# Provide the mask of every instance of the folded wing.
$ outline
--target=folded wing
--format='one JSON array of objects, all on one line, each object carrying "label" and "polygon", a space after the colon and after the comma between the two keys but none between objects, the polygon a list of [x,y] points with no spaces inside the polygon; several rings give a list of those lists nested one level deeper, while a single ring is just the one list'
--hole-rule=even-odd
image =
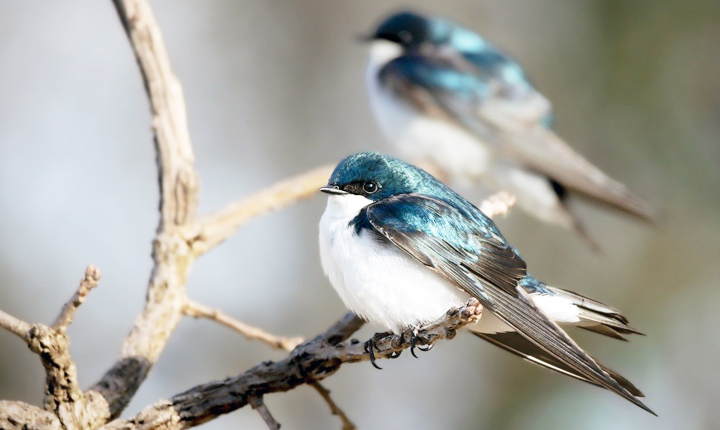
[{"label": "folded wing", "polygon": [[439,48],[435,53],[402,56],[388,63],[380,72],[381,81],[399,97],[426,115],[452,122],[473,132],[482,142],[493,147],[498,156],[515,162],[550,178],[571,190],[645,220],[651,221],[655,216],[653,208],[619,182],[615,181],[576,152],[551,130],[552,114],[551,104],[527,82],[519,66],[497,51],[493,50],[476,53],[454,53]]},{"label": "folded wing", "polygon": [[528,293],[517,283],[527,275],[525,263],[511,246],[506,242],[492,222],[473,206],[456,208],[439,199],[415,194],[393,196],[370,205],[364,209],[364,216],[377,233],[428,267],[451,281],[471,295],[479,299],[485,308],[525,338],[582,379],[612,391],[649,412],[653,413],[626,388],[612,377],[573,341],[564,331],[533,303]]}]

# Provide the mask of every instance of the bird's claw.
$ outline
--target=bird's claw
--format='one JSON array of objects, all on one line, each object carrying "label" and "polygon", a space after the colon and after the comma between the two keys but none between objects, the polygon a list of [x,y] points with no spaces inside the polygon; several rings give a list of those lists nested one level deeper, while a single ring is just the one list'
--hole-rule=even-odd
[{"label": "bird's claw", "polygon": [[425,345],[418,345],[418,349],[421,351],[426,352],[431,350],[434,346],[434,344],[429,344]]},{"label": "bird's claw", "polygon": [[383,370],[380,366],[376,364],[376,359],[374,351],[376,348],[374,337],[365,342],[364,348],[365,352],[369,354],[370,361],[373,367],[374,367],[379,370]]},{"label": "bird's claw", "polygon": [[419,330],[415,327],[410,328],[410,347],[411,353],[413,357],[418,358],[415,352],[416,346],[418,350],[425,352],[429,351],[433,348],[434,344],[418,345],[417,341],[419,337]]},{"label": "bird's claw", "polygon": [[[378,340],[391,334],[392,333],[386,332],[382,333],[376,333],[372,338],[365,342],[364,348],[365,352],[369,354],[370,360],[372,365],[377,369],[382,370],[380,366],[376,364],[376,360],[375,351],[381,352],[376,344]],[[401,354],[393,352],[388,355],[389,358],[396,358]]]}]

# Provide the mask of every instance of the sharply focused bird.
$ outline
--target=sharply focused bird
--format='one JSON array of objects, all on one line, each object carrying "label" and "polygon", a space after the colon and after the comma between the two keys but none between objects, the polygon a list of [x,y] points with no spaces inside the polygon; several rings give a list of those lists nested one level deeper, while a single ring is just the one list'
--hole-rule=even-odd
[{"label": "sharply focused bird", "polygon": [[439,318],[451,308],[461,306],[471,297],[477,298],[484,307],[483,317],[469,329],[479,337],[529,361],[609,390],[652,413],[637,397],[643,397],[642,392],[626,379],[600,364],[581,349],[558,325],[573,325],[623,340],[623,335],[638,333],[617,310],[581,295],[546,285],[529,275],[525,263],[519,254],[504,238],[493,222],[476,207],[423,170],[391,157],[367,152],[348,157],[337,166],[323,192],[329,194],[328,203],[319,225],[319,238],[322,266],[331,283],[348,308],[366,320],[398,334]]},{"label": "sharply focused bird", "polygon": [[567,145],[551,128],[553,118],[551,103],[531,85],[521,68],[515,61],[474,33],[450,21],[410,12],[402,12],[387,17],[367,39],[371,44],[365,78],[368,95],[375,118],[386,137],[406,159],[427,163],[439,170],[440,177],[454,183],[467,184],[479,182],[491,189],[508,191],[517,197],[519,206],[538,219],[576,231],[592,243],[582,224],[566,204],[569,190],[646,220],[653,219],[653,210],[647,203],[598,169]]}]

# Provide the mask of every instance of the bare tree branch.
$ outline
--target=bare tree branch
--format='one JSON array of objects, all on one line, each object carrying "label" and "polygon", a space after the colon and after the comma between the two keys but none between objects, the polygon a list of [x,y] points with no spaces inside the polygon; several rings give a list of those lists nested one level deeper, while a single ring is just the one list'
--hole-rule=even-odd
[{"label": "bare tree branch", "polygon": [[78,289],[72,298],[64,306],[52,327],[60,333],[65,333],[67,329],[72,322],[75,313],[78,307],[84,302],[87,295],[93,288],[97,287],[102,272],[91,264],[87,268],[83,280],[82,279]]},{"label": "bare tree branch", "polygon": [[0,310],[0,328],[3,328],[25,340],[27,332],[30,330],[31,325],[28,323]]},{"label": "bare tree branch", "polygon": [[[241,375],[221,381],[197,386],[168,400],[163,400],[147,408],[130,420],[117,420],[105,426],[102,430],[149,430],[153,429],[176,430],[191,428],[247,405],[251,398],[277,392],[289,391],[298,386],[319,381],[335,373],[342,364],[366,361],[371,359],[363,344],[354,339],[346,340],[363,325],[362,321],[350,312],[325,332],[299,346],[284,360],[277,362],[270,361],[259,364]],[[416,340],[417,344],[432,345],[439,340],[453,338],[459,328],[478,321],[483,310],[476,299],[471,299],[464,307],[450,309],[444,316],[420,329]],[[411,346],[409,332],[398,335],[388,333],[372,337],[376,346],[375,355],[376,359],[392,357]]]},{"label": "bare tree branch", "polygon": [[319,382],[315,381],[310,384],[323,398],[330,408],[332,414],[337,416],[341,419],[342,425],[342,430],[354,430],[357,428],[355,425],[338,405],[333,400],[330,395],[330,391],[326,388]]},{"label": "bare tree branch", "polygon": [[323,166],[300,175],[285,180],[257,193],[231,204],[214,214],[203,217],[198,220],[198,230],[191,235],[195,238],[193,245],[196,256],[203,254],[235,233],[240,226],[251,218],[263,215],[280,209],[303,199],[316,195],[319,188],[326,184],[335,166]]},{"label": "bare tree branch", "polygon": [[249,397],[249,402],[253,409],[255,409],[263,419],[268,427],[269,430],[279,430],[281,427],[280,423],[276,421],[263,401],[262,397],[257,396]]},{"label": "bare tree branch", "polygon": [[164,43],[150,7],[146,0],[112,0],[133,48],[150,102],[160,184],[160,221],[153,245],[154,266],[148,288],[146,303],[123,347],[120,358],[91,390],[102,395],[102,401],[93,407],[104,420],[117,416],[129,402],[159,356],[182,317],[185,301],[185,285],[194,257],[181,230],[194,222],[198,199],[198,182],[187,123],[186,110],[180,83],[172,71]]},{"label": "bare tree branch", "polygon": [[198,318],[206,318],[217,322],[238,332],[250,340],[259,340],[277,349],[282,349],[287,351],[291,351],[305,340],[301,337],[282,337],[271,334],[257,327],[242,322],[231,317],[219,310],[208,307],[192,300],[188,300],[184,311],[187,316]]},{"label": "bare tree branch", "polygon": [[[0,324],[22,338],[31,350],[39,356],[46,373],[44,404],[45,410],[54,414],[60,425],[67,430],[83,428],[96,420],[93,411],[86,407],[88,402],[98,399],[95,394],[85,394],[80,390],[75,363],[72,359],[69,350],[69,340],[65,332],[73,317],[74,312],[83,301],[88,291],[96,285],[101,272],[93,266],[89,266],[78,290],[70,301],[65,305],[58,318],[55,327],[50,327],[43,324],[29,324],[0,311]],[[36,421],[39,416],[32,406],[10,402],[6,404],[12,406],[15,411],[24,413],[24,416],[13,416],[6,412],[0,416],[0,424],[5,417],[12,423],[20,423],[29,425],[33,422],[50,423],[46,420]]]},{"label": "bare tree branch", "polygon": [[[305,340],[301,337],[288,338],[276,336],[256,327],[246,324],[231,317],[216,309],[210,308],[189,299],[184,313],[188,316],[196,318],[208,318],[228,327],[238,332],[250,340],[256,339],[260,340],[277,349],[283,349],[287,351],[291,351]],[[337,416],[341,419],[343,426],[343,430],[354,430],[356,427],[341,408],[334,401],[330,395],[330,391],[318,382],[314,382],[310,384],[321,396],[329,406],[332,414]]]},{"label": "bare tree branch", "polygon": [[21,402],[0,400],[0,429],[7,430],[63,430],[61,423],[55,414],[34,406]]}]

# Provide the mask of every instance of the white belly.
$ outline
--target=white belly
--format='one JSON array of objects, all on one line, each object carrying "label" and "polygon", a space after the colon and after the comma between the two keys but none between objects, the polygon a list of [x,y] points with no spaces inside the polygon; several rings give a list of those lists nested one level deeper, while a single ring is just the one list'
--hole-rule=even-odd
[{"label": "white belly", "polygon": [[320,245],[322,266],[331,283],[349,309],[370,322],[392,331],[399,332],[405,328],[431,321],[441,316],[452,307],[462,305],[467,301],[468,295],[394,246],[379,243],[367,233],[361,233],[359,237],[348,224],[362,207],[371,201],[359,196],[331,196],[328,200],[328,206],[320,222]]},{"label": "white belly", "polygon": [[378,72],[386,64],[389,54],[380,52],[384,46],[380,45],[372,48],[365,78],[370,104],[378,125],[387,139],[397,147],[402,156],[411,161],[429,161],[439,168],[454,181],[462,182],[465,186],[486,173],[492,158],[491,150],[475,136],[461,127],[446,121],[421,115],[413,106],[395,96],[386,88],[382,86],[378,78]]},{"label": "white belly", "polygon": [[[349,309],[370,322],[397,333],[408,327],[420,325],[438,318],[451,308],[461,306],[467,302],[469,295],[393,245],[381,243],[368,232],[361,232],[359,236],[349,223],[356,217],[360,210],[372,202],[360,195],[329,196],[327,206],[319,224],[319,241],[322,267],[336,291]],[[565,299],[532,294],[531,298],[550,318],[562,324],[575,324],[579,322],[577,307]],[[488,313],[471,329],[487,333],[512,330],[504,324]]]}]

